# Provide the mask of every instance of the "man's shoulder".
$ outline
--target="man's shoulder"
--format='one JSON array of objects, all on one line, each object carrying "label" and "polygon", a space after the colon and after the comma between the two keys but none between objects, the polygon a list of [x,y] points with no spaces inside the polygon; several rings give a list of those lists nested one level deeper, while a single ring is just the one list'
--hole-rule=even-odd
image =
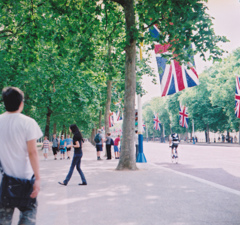
[{"label": "man's shoulder", "polygon": [[19,119],[26,122],[27,123],[31,123],[29,124],[36,123],[37,123],[34,119],[30,117],[23,114],[20,114],[19,117]]}]

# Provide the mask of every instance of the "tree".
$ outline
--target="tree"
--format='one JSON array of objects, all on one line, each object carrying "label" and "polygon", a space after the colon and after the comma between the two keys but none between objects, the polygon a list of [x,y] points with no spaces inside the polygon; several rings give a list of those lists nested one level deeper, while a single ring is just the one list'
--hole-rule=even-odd
[{"label": "tree", "polygon": [[[205,59],[205,55],[208,50],[210,53],[210,59],[216,60],[221,56],[223,51],[216,45],[220,41],[226,41],[226,39],[215,35],[213,29],[211,28],[212,22],[210,16],[205,12],[206,8],[203,3],[197,0],[193,1],[190,0],[186,1],[164,1],[146,0],[138,1],[135,6],[135,0],[111,0],[118,3],[124,8],[126,28],[126,45],[125,50],[126,54],[125,69],[125,87],[124,110],[123,132],[122,149],[122,154],[117,169],[136,169],[135,157],[133,153],[134,149],[133,139],[134,129],[134,115],[135,93],[136,86],[135,63],[136,51],[135,46],[138,40],[144,40],[138,32],[143,32],[151,26],[157,23],[161,31],[161,34],[158,41],[161,44],[165,44],[167,38],[169,43],[171,43],[170,50],[174,51],[174,54],[169,57],[174,58],[181,62],[188,61],[190,55],[200,52],[202,57]],[[135,13],[139,14],[139,30],[136,29]],[[195,44],[195,50],[192,50],[191,43]],[[149,36],[146,31],[144,39],[145,37],[146,41]],[[150,19],[152,19],[152,23],[150,24]],[[144,24],[149,24],[148,27]]]}]

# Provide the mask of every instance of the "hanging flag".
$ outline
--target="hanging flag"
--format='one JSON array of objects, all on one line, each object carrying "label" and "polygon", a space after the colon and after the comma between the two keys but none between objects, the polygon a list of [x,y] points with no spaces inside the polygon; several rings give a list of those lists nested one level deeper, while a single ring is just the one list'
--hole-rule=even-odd
[{"label": "hanging flag", "polygon": [[110,112],[109,115],[109,127],[113,127],[114,125],[114,121],[113,112]]},{"label": "hanging flag", "polygon": [[122,120],[122,114],[120,110],[116,112],[116,120],[118,121]]},{"label": "hanging flag", "polygon": [[237,118],[240,118],[240,77],[236,76],[236,83],[235,98],[235,114]]},{"label": "hanging flag", "polygon": [[155,114],[154,117],[154,128],[155,130],[159,130],[160,131],[161,130],[160,127],[161,122],[160,121],[158,117],[158,114]]},{"label": "hanging flag", "polygon": [[179,116],[180,114],[179,118],[180,116],[179,124],[180,122],[180,126],[187,128],[188,128],[188,118],[187,107],[183,106],[180,105]]},{"label": "hanging flag", "polygon": [[[161,90],[161,94],[162,98],[164,96],[173,94],[183,90],[187,88],[199,85],[199,82],[198,75],[194,67],[190,62],[185,65],[180,65],[180,63],[175,60],[171,60],[169,63],[167,59],[166,59],[162,57],[162,54],[166,53],[171,45],[171,44],[168,43],[164,45],[156,44],[154,50],[155,51],[158,68],[160,81]],[[156,25],[155,25],[149,29],[150,33],[153,38],[157,38],[160,34],[160,32]]]}]

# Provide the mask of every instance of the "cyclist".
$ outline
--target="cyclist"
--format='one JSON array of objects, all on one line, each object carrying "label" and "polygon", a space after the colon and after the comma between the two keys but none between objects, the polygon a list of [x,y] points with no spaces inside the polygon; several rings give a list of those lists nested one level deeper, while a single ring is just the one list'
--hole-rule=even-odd
[{"label": "cyclist", "polygon": [[[169,147],[173,148],[172,149],[172,158],[178,158],[178,154],[177,151],[178,145],[180,142],[179,137],[177,133],[172,133],[169,139]],[[176,153],[174,157],[174,153],[173,149],[175,148],[175,153]]]}]

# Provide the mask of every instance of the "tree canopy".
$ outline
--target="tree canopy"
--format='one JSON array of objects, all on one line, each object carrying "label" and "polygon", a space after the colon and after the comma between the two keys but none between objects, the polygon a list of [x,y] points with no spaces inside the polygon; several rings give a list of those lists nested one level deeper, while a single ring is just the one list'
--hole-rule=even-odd
[{"label": "tree canopy", "polygon": [[[111,95],[113,102],[123,98],[124,113],[122,147],[122,154],[118,169],[136,169],[133,139],[134,129],[135,93],[145,94],[141,87],[141,75],[148,71],[146,60],[139,62],[136,58],[136,47],[142,42],[152,45],[156,41],[161,44],[170,43],[169,54],[165,56],[170,59],[175,57],[179,62],[189,61],[189,56],[199,53],[205,60],[207,52],[210,59],[216,60],[222,56],[223,51],[218,47],[218,43],[227,41],[225,37],[216,36],[212,27],[212,19],[206,12],[206,7],[203,1],[197,0],[157,0],[143,0],[139,1],[129,0],[108,0],[96,1],[74,0],[25,0],[0,1],[0,71],[1,75],[0,88],[7,86],[18,86],[26,93],[25,113],[35,118],[48,135],[54,131],[54,127],[59,131],[66,131],[70,123],[77,123],[85,134],[89,135],[92,130],[101,124],[101,111],[107,115],[109,107],[109,89],[113,90]],[[148,28],[157,23],[161,32],[158,39],[154,39],[149,35]],[[136,73],[136,63],[141,67],[140,72]],[[110,109],[114,109],[114,105],[110,103]],[[168,102],[169,105],[174,105],[174,102]],[[172,111],[172,119],[176,120]],[[206,88],[206,93],[211,93]]]}]

